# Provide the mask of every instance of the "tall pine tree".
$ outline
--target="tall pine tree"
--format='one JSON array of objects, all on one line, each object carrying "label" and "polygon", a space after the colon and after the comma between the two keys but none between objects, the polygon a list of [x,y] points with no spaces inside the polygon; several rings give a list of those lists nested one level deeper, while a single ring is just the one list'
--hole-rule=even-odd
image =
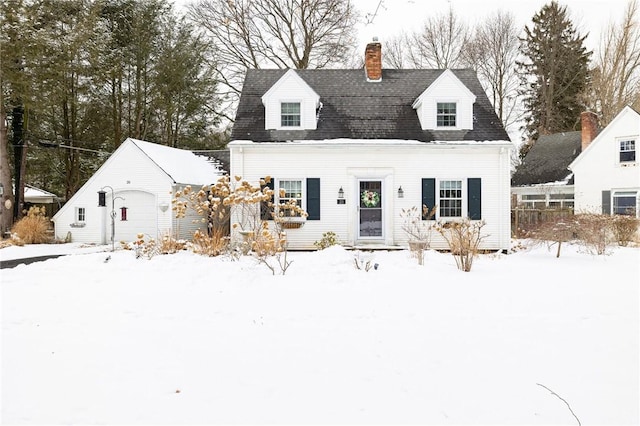
[{"label": "tall pine tree", "polygon": [[521,52],[526,59],[519,64],[522,80],[521,87],[526,113],[524,130],[530,139],[535,140],[540,135],[578,129],[580,113],[582,109],[579,96],[586,88],[589,77],[588,64],[591,52],[587,51],[583,44],[586,37],[578,34],[568,16],[566,7],[561,7],[555,0],[541,9],[533,18],[533,28],[525,27],[525,37],[521,41]]}]

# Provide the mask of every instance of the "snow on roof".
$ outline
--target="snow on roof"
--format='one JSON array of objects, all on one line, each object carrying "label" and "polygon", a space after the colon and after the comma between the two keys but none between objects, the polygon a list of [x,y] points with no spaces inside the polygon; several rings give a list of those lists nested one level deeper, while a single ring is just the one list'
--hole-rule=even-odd
[{"label": "snow on roof", "polygon": [[221,170],[216,166],[203,157],[199,156],[188,150],[179,149],[140,140],[129,138],[128,140],[134,144],[168,175],[172,178],[175,183],[192,184],[210,184],[216,181],[216,177],[222,174]]}]

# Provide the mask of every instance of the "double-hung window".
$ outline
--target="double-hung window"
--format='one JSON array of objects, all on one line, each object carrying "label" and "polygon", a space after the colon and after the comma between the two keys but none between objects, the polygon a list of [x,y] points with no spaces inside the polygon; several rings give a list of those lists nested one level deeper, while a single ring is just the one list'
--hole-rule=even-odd
[{"label": "double-hung window", "polygon": [[281,102],[281,127],[301,127],[301,106],[299,102]]},{"label": "double-hung window", "polygon": [[636,161],[636,147],[635,140],[619,140],[619,159],[620,163],[627,163]]},{"label": "double-hung window", "polygon": [[613,214],[623,215],[627,215],[635,217],[637,216],[637,203],[638,193],[634,191],[620,191],[613,193]]},{"label": "double-hung window", "polygon": [[456,127],[456,103],[452,102],[438,102],[437,105],[436,119],[436,123],[437,127]]},{"label": "double-hung window", "polygon": [[462,204],[463,200],[462,195],[462,181],[458,180],[441,180],[439,186],[439,208],[438,208],[440,217],[462,217]]},{"label": "double-hung window", "polygon": [[[278,180],[279,195],[278,200],[280,204],[287,204],[291,203],[297,205],[301,210],[303,207],[303,180]],[[289,216],[299,217],[301,214],[288,211],[283,212],[284,215]]]},{"label": "double-hung window", "polygon": [[75,217],[77,223],[81,223],[85,222],[86,218],[86,211],[84,207],[76,207],[75,211],[76,215],[76,219]]}]

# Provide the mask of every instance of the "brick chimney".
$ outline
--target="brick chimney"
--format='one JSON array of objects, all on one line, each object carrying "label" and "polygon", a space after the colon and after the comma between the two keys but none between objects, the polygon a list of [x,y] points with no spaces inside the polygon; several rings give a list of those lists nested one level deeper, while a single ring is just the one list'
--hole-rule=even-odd
[{"label": "brick chimney", "polygon": [[367,80],[377,82],[382,80],[382,68],[381,45],[375,37],[372,42],[367,45],[365,51],[365,68]]},{"label": "brick chimney", "polygon": [[597,115],[593,112],[589,111],[585,111],[581,113],[581,148],[583,152],[586,149],[596,136],[598,131],[598,120]]}]

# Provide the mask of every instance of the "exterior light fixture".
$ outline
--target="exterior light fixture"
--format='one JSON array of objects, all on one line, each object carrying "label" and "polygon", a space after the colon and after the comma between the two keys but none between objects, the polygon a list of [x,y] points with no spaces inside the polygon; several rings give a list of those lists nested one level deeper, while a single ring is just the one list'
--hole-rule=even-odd
[{"label": "exterior light fixture", "polygon": [[344,198],[344,191],[342,187],[340,187],[338,191],[338,195],[337,204],[346,204],[346,200]]},{"label": "exterior light fixture", "polygon": [[399,186],[398,191],[398,198],[404,198],[404,192],[401,186]]}]

